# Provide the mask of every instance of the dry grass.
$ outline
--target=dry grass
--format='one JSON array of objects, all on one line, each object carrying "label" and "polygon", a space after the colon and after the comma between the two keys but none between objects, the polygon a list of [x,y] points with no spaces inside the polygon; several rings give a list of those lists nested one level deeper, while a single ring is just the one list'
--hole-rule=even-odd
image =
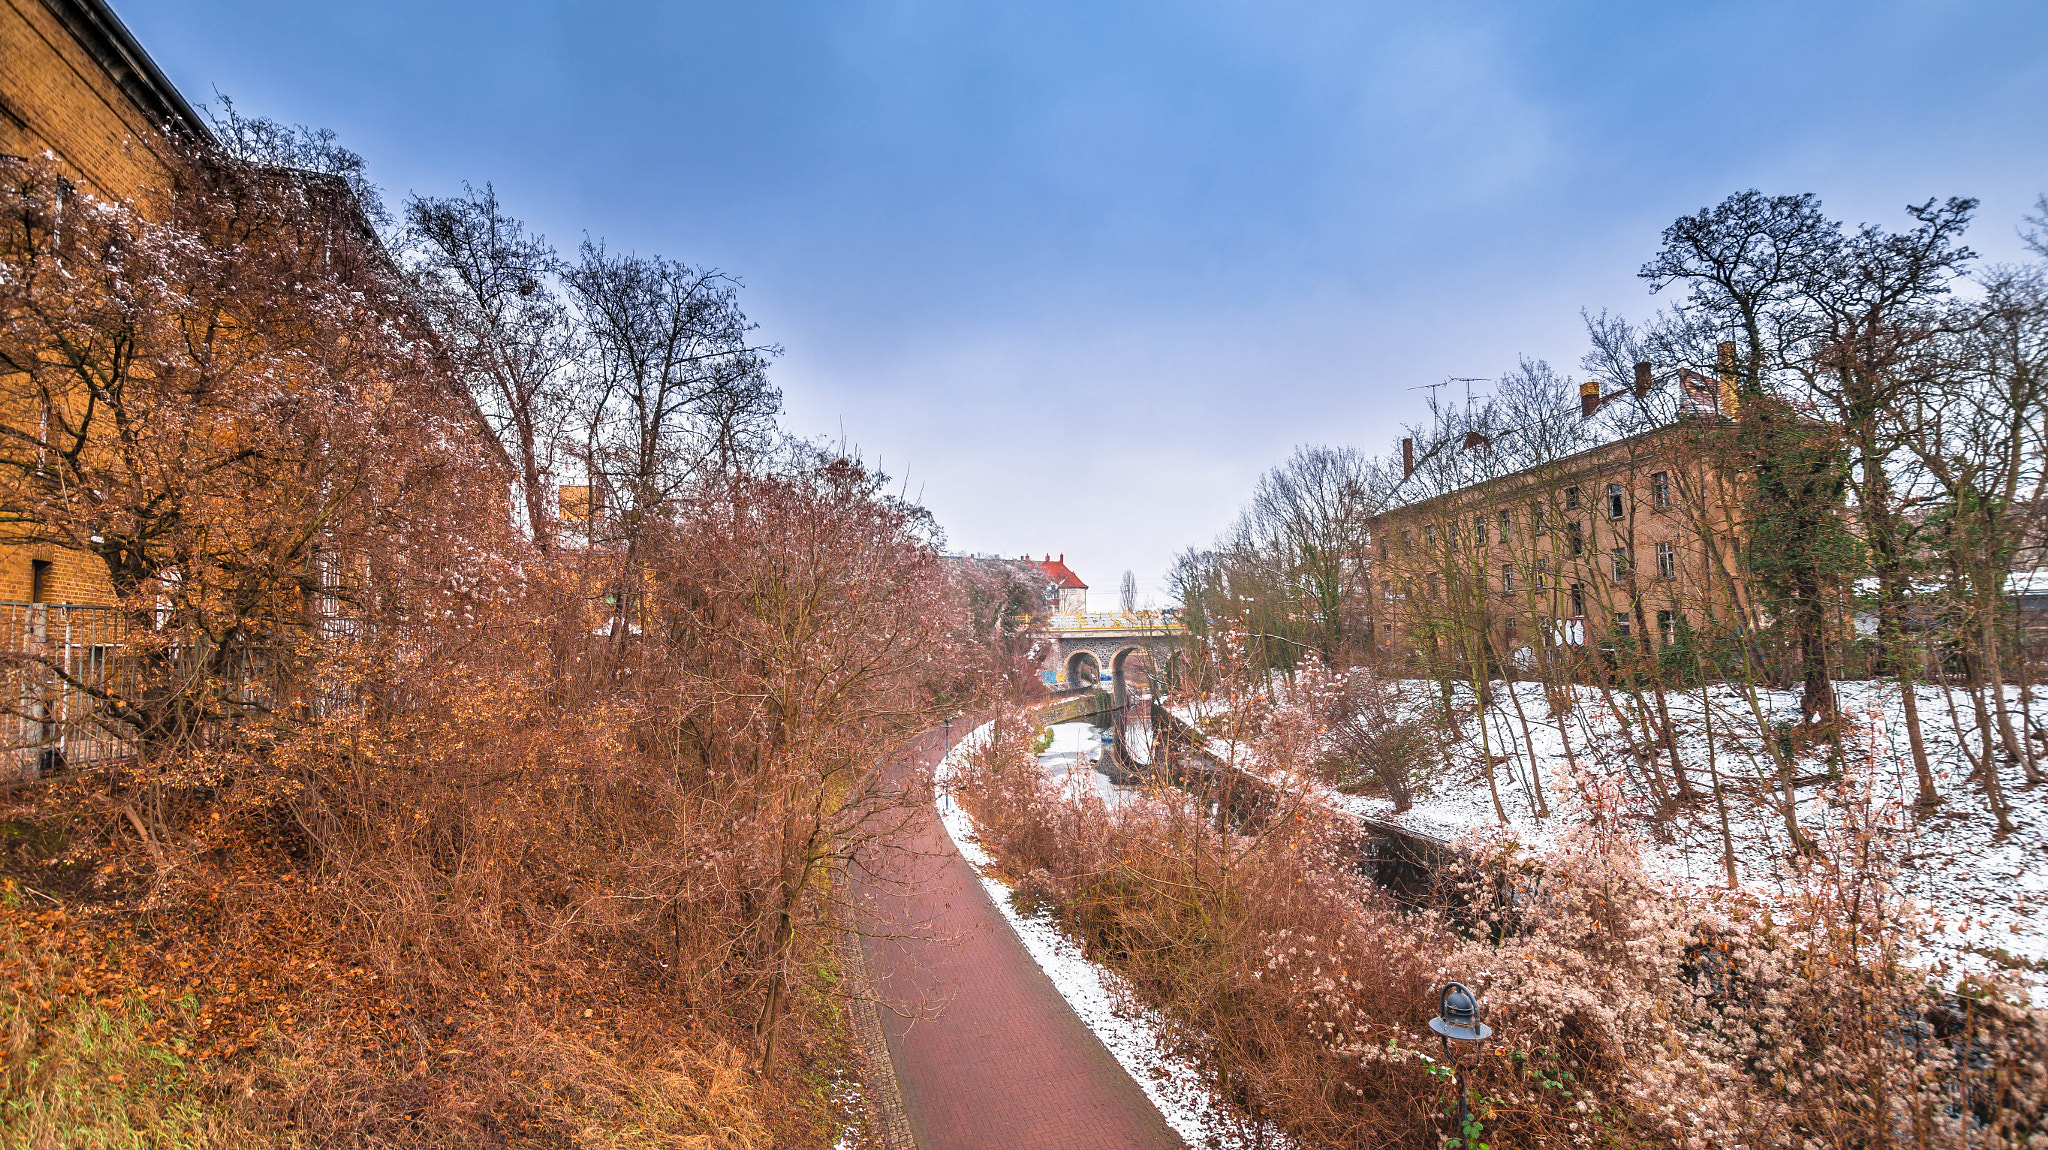
[{"label": "dry grass", "polygon": [[658,965],[603,936],[528,947],[528,961],[451,971],[444,950],[429,977],[383,949],[284,842],[214,841],[221,858],[186,857],[170,883],[151,883],[155,859],[130,837],[92,835],[91,804],[44,795],[12,804],[0,933],[5,979],[0,1018],[5,1055],[0,1145],[11,1147],[416,1146],[621,1146],[743,1150],[771,1146],[824,1146],[864,1116],[824,1088],[853,1065],[830,992],[829,950],[812,955],[818,985],[792,1020],[787,1053],[772,1076],[757,1075],[745,1020],[685,1007]]}]

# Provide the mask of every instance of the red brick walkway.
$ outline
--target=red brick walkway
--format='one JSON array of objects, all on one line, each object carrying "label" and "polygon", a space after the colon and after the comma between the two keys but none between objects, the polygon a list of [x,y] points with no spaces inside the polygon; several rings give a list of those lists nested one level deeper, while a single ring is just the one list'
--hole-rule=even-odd
[{"label": "red brick walkway", "polygon": [[[919,1150],[1103,1150],[1180,1148],[1183,1144],[1134,1082],[1069,1007],[989,899],[968,864],[960,857],[933,811],[924,810],[901,833],[910,853],[896,852],[881,866],[889,878],[909,884],[909,890],[871,886],[870,928],[894,934],[921,922],[920,937],[869,937],[868,957],[883,1004],[882,1028]],[[931,765],[943,754],[944,736],[934,732],[918,742],[905,764]]]}]

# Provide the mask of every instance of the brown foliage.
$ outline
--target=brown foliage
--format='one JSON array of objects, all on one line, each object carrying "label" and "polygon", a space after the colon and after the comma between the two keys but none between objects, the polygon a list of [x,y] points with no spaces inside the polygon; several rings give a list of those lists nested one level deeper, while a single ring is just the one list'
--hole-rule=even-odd
[{"label": "brown foliage", "polygon": [[[102,556],[128,621],[121,674],[91,683],[98,721],[134,735],[139,756],[14,796],[7,868],[8,1075],[34,1095],[23,1121],[50,1123],[86,1064],[79,1011],[103,1011],[138,1067],[162,1050],[187,1064],[168,1092],[234,1113],[247,1139],[301,1130],[332,1144],[493,1144],[806,1145],[850,1113],[806,1082],[845,1062],[831,944],[848,861],[921,794],[882,775],[898,744],[972,689],[997,657],[977,647],[924,515],[846,458],[801,458],[774,474],[697,468],[634,505],[630,546],[551,547],[514,529],[510,473],[369,235],[343,211],[343,183],[196,160],[173,219],[159,223],[80,197],[29,164],[8,167],[0,368],[22,383],[5,410],[0,498],[39,537]],[[51,884],[60,871],[105,881]]]},{"label": "brown foliage", "polygon": [[[1534,862],[1476,844],[1464,863],[1439,863],[1432,906],[1403,910],[1360,876],[1361,845],[1349,825],[1302,797],[1270,805],[1271,817],[1221,834],[1203,796],[1169,792],[1115,809],[1061,795],[1027,754],[1030,724],[1018,718],[959,777],[960,795],[999,864],[1150,1005],[1166,1013],[1184,1047],[1204,1059],[1218,1094],[1308,1145],[1437,1145],[1454,1099],[1435,1039],[1423,1027],[1442,981],[1462,978],[1480,992],[1497,1038],[1462,1058],[1488,1145],[2033,1146],[2040,1137],[2048,1025],[2007,987],[1972,985],[1963,996],[1942,997],[1907,963],[1909,927],[1874,862],[1814,872],[1808,891],[1775,912],[1735,896],[1717,904],[1673,900],[1642,872],[1631,845],[1598,823],[1570,848]],[[1279,708],[1253,756],[1270,764],[1299,751],[1304,723]]]}]

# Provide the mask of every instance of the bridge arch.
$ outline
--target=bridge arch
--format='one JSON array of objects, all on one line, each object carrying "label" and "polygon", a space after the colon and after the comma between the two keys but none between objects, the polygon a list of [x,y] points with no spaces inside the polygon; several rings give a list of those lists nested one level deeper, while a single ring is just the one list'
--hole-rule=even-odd
[{"label": "bridge arch", "polygon": [[1152,694],[1152,681],[1157,673],[1150,651],[1146,645],[1138,643],[1130,643],[1117,649],[1111,659],[1111,672],[1113,676],[1113,704],[1121,710],[1129,700],[1130,677],[1134,674],[1144,676],[1144,694]]},{"label": "bridge arch", "polygon": [[1099,683],[1102,673],[1101,661],[1095,653],[1086,649],[1077,649],[1068,655],[1065,664],[1065,681],[1071,688],[1092,687]]}]

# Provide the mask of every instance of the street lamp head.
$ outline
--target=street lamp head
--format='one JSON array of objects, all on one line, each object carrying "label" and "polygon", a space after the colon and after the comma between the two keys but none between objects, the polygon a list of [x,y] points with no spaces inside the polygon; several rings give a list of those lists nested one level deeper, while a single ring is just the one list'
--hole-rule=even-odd
[{"label": "street lamp head", "polygon": [[1479,1005],[1475,995],[1462,983],[1452,982],[1445,985],[1440,995],[1440,1015],[1428,1021],[1430,1028],[1445,1039],[1460,1041],[1479,1041],[1491,1036],[1493,1029],[1478,1020]]}]

